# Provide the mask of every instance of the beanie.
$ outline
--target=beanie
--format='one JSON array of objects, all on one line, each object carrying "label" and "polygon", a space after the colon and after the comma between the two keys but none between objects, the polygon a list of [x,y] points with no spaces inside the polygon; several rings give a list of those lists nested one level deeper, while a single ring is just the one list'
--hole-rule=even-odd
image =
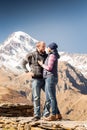
[{"label": "beanie", "polygon": [[48,47],[53,50],[57,49],[58,47],[59,46],[55,43],[53,42],[49,44]]}]

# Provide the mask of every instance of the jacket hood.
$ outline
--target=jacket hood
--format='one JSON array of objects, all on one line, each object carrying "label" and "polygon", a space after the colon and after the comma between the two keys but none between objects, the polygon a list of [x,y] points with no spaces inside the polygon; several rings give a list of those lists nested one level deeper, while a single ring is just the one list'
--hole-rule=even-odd
[{"label": "jacket hood", "polygon": [[60,57],[60,56],[56,48],[55,51],[54,49],[52,53],[57,57],[58,60]]}]

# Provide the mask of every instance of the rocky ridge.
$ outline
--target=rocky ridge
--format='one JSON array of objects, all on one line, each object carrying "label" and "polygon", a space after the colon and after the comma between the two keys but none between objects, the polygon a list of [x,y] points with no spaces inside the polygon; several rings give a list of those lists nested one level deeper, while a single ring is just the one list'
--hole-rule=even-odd
[{"label": "rocky ridge", "polygon": [[50,122],[42,120],[36,121],[37,122],[32,122],[32,117],[17,117],[13,118],[3,117],[5,118],[0,117],[0,129],[3,130],[87,130],[87,122],[85,121],[67,121],[63,120],[61,121],[52,121]]}]

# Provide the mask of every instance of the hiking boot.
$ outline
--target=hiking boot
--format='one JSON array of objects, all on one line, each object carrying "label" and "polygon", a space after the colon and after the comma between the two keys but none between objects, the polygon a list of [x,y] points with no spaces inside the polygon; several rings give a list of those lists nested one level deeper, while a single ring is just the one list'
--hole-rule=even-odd
[{"label": "hiking boot", "polygon": [[62,118],[61,114],[56,114],[56,120],[61,120]]},{"label": "hiking boot", "polygon": [[44,117],[44,120],[49,121],[55,121],[56,119],[56,115],[51,115],[47,117]]},{"label": "hiking boot", "polygon": [[37,117],[32,118],[32,121],[36,121],[40,120],[40,117],[36,116]]},{"label": "hiking boot", "polygon": [[42,116],[41,119],[43,120],[48,117],[50,116],[48,115],[44,115],[46,116]]}]

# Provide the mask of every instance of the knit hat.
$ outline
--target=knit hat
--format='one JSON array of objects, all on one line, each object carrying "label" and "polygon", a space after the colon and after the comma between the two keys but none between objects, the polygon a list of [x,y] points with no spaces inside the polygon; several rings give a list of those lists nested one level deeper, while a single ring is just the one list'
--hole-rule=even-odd
[{"label": "knit hat", "polygon": [[55,43],[53,42],[49,44],[48,47],[53,50],[57,49],[58,47],[59,46]]}]

